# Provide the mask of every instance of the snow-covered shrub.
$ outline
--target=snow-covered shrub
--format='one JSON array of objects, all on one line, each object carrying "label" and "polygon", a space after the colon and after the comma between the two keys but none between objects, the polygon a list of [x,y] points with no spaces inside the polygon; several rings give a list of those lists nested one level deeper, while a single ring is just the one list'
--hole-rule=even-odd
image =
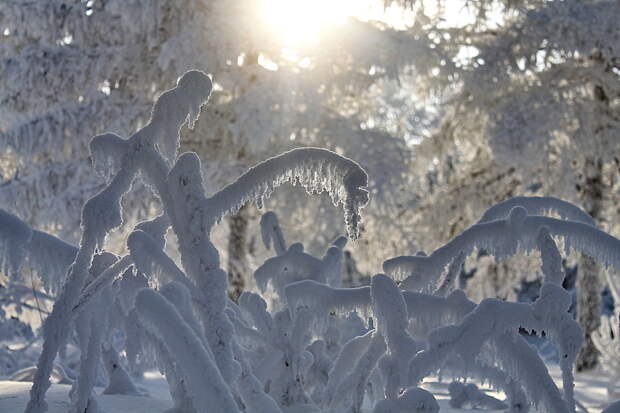
[{"label": "snow-covered shrub", "polygon": [[[10,215],[0,216],[12,233],[2,231],[3,269],[16,274],[23,262],[34,263],[57,252],[60,258],[72,254],[73,263],[57,257],[57,268],[68,267],[62,288],[43,329],[45,338],[26,413],[45,412],[45,397],[57,354],[66,342],[71,322],[75,325],[81,352],[77,376],[71,392],[71,413],[97,412],[95,387],[100,361],[105,359],[109,377],[109,392],[135,392],[130,376],[119,368],[115,337],[120,335],[131,372],[140,372],[139,365],[156,364],[166,376],[176,412],[235,412],[276,413],[305,404],[335,413],[357,413],[367,406],[378,412],[438,411],[434,397],[417,387],[424,378],[436,373],[480,379],[505,392],[509,412],[528,412],[532,403],[554,413],[574,412],[572,365],[583,340],[581,329],[568,313],[570,296],[561,286],[565,275],[555,238],[563,238],[565,250],[575,249],[593,256],[605,265],[620,268],[620,241],[596,228],[584,213],[570,204],[553,199],[521,197],[490,209],[476,224],[430,254],[392,258],[383,262],[384,273],[373,276],[369,287],[341,288],[340,270],[346,238],[337,238],[320,259],[307,253],[300,242],[287,245],[274,213],[265,214],[260,228],[266,245],[274,245],[276,256],[266,260],[254,273],[260,293],[245,291],[236,304],[227,297],[227,274],[220,266],[220,255],[210,238],[211,229],[222,218],[253,199],[258,205],[285,181],[304,186],[309,193],[328,192],[335,205],[342,205],[349,238],[357,238],[361,210],[368,201],[366,172],[353,161],[321,148],[298,148],[260,163],[208,198],[205,193],[200,161],[194,152],[177,155],[180,126],[194,123],[211,92],[211,79],[202,72],[189,71],[155,103],[149,123],[126,139],[108,133],[93,138],[91,148],[95,169],[107,177],[107,186],[85,204],[82,216],[83,237],[77,250],[42,236]],[[480,247],[499,260],[520,251],[540,253],[544,278],[538,300],[528,304],[489,299],[474,304],[455,286],[465,257]],[[106,235],[123,224],[121,201],[137,178],[145,179],[162,206],[161,215],[136,226],[127,240],[128,254],[119,257],[104,251]],[[519,336],[519,328],[546,334],[559,349],[563,380],[562,392],[554,383],[539,355]],[[181,259],[177,263],[164,251],[167,229],[173,229]],[[534,214],[555,210],[564,220]]]},{"label": "snow-covered shrub", "polygon": [[[296,149],[261,163],[208,199],[204,194],[200,162],[194,153],[176,154],[179,142],[178,129],[188,121],[191,128],[211,92],[212,80],[202,72],[189,71],[180,78],[176,87],[162,94],[154,106],[150,122],[127,139],[110,134],[99,135],[90,143],[95,170],[107,177],[108,185],[85,204],[82,216],[82,241],[53,310],[45,323],[45,339],[27,409],[28,412],[43,412],[47,408],[44,398],[54,360],[68,333],[64,326],[75,320],[79,331],[81,351],[80,374],[72,389],[72,412],[96,411],[96,400],[92,392],[103,345],[110,333],[109,323],[114,305],[123,307],[111,284],[133,264],[156,285],[163,285],[167,277],[177,285],[166,284],[159,294],[148,290],[134,291],[136,310],[123,311],[129,320],[124,324],[137,328],[145,326],[142,336],[149,336],[157,344],[156,356],[172,379],[171,390],[176,401],[182,399],[181,407],[205,411],[209,409],[234,412],[239,401],[250,410],[265,411],[275,405],[271,397],[264,393],[240,343],[241,314],[226,298],[227,275],[219,266],[219,254],[209,239],[211,227],[225,215],[237,211],[246,201],[255,200],[258,204],[283,182],[299,183],[312,193],[328,192],[335,204],[342,204],[349,233],[353,239],[357,236],[361,208],[368,202],[366,174],[356,163],[326,150],[315,148]],[[161,216],[137,227],[128,240],[130,255],[120,257],[99,253],[109,232],[123,224],[120,201],[139,174],[151,184],[164,209]],[[306,337],[302,324],[297,323],[295,344],[285,344],[286,359],[295,363],[294,376],[298,376],[309,367],[310,353],[304,350]],[[16,228],[17,250],[7,251],[3,256],[12,258],[5,267],[16,272],[32,233],[28,227],[8,215],[6,222]],[[182,270],[163,251],[163,235],[170,226],[176,234],[181,256]],[[292,320],[285,309],[276,319],[271,342],[280,346]],[[272,386],[287,395],[292,375],[286,374]],[[194,365],[190,357],[184,363],[174,357],[186,351],[201,362]],[[301,390],[291,401],[306,400]],[[211,391],[203,392],[205,383],[212,383]],[[205,382],[204,372],[209,372],[209,380]],[[323,267],[331,269],[330,260]],[[11,242],[5,249],[15,248]],[[136,335],[128,330],[127,337]]]}]

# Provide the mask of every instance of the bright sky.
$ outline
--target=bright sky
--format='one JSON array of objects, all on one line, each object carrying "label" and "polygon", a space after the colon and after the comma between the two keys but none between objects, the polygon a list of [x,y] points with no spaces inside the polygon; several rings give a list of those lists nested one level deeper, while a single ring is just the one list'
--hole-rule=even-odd
[{"label": "bright sky", "polygon": [[392,7],[385,9],[382,1],[372,0],[262,0],[261,14],[262,20],[273,31],[273,35],[280,39],[283,47],[294,48],[306,48],[318,45],[323,34],[339,29],[339,26],[346,24],[348,17],[354,17],[363,20],[374,19],[388,21],[392,24],[402,24],[403,16],[402,10]]},{"label": "bright sky", "polygon": [[[277,38],[281,40],[283,47],[294,48],[305,48],[315,46],[319,43],[322,34],[338,29],[339,25],[346,24],[348,17],[354,17],[363,20],[380,20],[397,27],[405,27],[412,15],[395,6],[384,8],[384,3],[379,0],[262,0],[261,13],[261,19]],[[449,0],[442,11],[447,24],[456,26],[469,23],[472,17],[466,7],[466,0]],[[436,8],[436,0],[426,0],[424,4],[426,11],[431,14],[438,12]]]},{"label": "bright sky", "polygon": [[[384,7],[384,2],[380,0],[259,0],[259,11],[261,23],[270,35],[279,45],[282,57],[291,62],[295,62],[303,68],[312,66],[307,52],[320,47],[322,42],[335,41],[339,29],[346,25],[349,18],[381,21],[399,29],[404,29],[413,23],[414,17],[411,9],[404,10],[397,6]],[[474,17],[467,7],[467,0],[446,0],[442,9],[437,9],[437,0],[422,0],[426,15],[441,14],[446,25],[451,26],[460,26],[471,23]],[[259,57],[259,64],[269,70],[278,70],[278,64],[262,53]]]},{"label": "bright sky", "polygon": [[280,38],[284,46],[293,47],[306,46],[317,42],[321,31],[326,30],[337,24],[344,24],[351,13],[350,8],[355,1],[305,0],[265,0],[262,11],[264,20],[273,30],[275,35]]}]

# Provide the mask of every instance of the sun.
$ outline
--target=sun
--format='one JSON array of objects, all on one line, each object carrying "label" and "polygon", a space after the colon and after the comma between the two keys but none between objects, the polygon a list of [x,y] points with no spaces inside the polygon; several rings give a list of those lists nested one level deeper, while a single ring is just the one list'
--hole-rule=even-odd
[{"label": "sun", "polygon": [[356,0],[263,0],[262,15],[263,20],[268,26],[273,34],[283,46],[299,48],[317,44],[322,34],[337,25],[346,23],[348,17],[352,15],[352,4]]}]

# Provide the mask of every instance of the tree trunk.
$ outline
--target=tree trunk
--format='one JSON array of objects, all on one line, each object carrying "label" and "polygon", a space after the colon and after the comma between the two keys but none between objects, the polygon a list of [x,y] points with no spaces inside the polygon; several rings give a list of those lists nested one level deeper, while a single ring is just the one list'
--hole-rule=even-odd
[{"label": "tree trunk", "polygon": [[[576,371],[590,370],[597,365],[599,353],[590,336],[600,325],[600,297],[602,289],[601,275],[601,269],[599,265],[593,258],[586,255],[582,255],[578,266],[576,287],[577,293],[577,320],[584,330],[585,340],[576,360]],[[602,161],[598,159],[586,159],[584,167],[584,182],[582,188],[582,199],[586,210],[598,223],[601,213],[603,189],[602,170]]]},{"label": "tree trunk", "polygon": [[243,291],[245,284],[245,277],[248,276],[249,267],[248,262],[248,246],[247,237],[249,217],[249,210],[247,205],[244,205],[238,213],[228,218],[230,231],[229,235],[228,252],[229,295],[232,300],[236,301]]}]

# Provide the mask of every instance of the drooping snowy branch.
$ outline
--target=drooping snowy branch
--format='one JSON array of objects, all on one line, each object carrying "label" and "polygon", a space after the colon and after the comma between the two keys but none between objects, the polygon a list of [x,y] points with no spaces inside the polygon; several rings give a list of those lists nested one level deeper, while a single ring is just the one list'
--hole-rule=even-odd
[{"label": "drooping snowy branch", "polygon": [[409,321],[409,329],[416,338],[420,337],[425,339],[430,331],[441,326],[460,323],[464,317],[476,307],[476,304],[467,298],[462,290],[457,289],[446,297],[443,297],[410,291],[403,291],[402,294],[407,306]]},{"label": "drooping snowy branch", "polygon": [[318,320],[325,317],[331,312],[335,312],[338,314],[345,314],[351,311],[359,311],[364,314],[370,314],[371,300],[370,287],[344,288],[333,288],[321,283],[310,280],[306,280],[289,284],[285,289],[285,294],[289,310],[294,311],[298,308],[304,307],[312,310]]},{"label": "drooping snowy branch", "polygon": [[31,228],[24,222],[14,215],[0,209],[0,267],[5,274],[16,277],[23,266],[27,266],[37,274],[43,283],[47,291],[53,294],[59,291],[68,268],[73,261],[77,252],[77,248],[52,235]]},{"label": "drooping snowy branch", "polygon": [[360,210],[368,203],[368,192],[364,189],[368,184],[368,177],[362,168],[355,162],[328,150],[317,148],[297,148],[267,160],[258,164],[242,175],[235,181],[212,196],[206,202],[209,213],[209,226],[211,226],[225,215],[236,212],[246,201],[255,200],[260,208],[264,199],[270,196],[274,189],[286,182],[302,186],[310,193],[328,192],[335,205],[341,204],[344,210],[347,229],[351,238],[356,239],[358,235],[358,225],[361,221]]},{"label": "drooping snowy branch", "polygon": [[581,208],[574,204],[554,197],[535,197],[517,196],[496,204],[487,209],[477,223],[487,222],[506,218],[509,214],[511,209],[516,206],[520,206],[526,209],[528,215],[542,215],[548,212],[556,212],[561,218],[594,226],[596,226],[593,218]]},{"label": "drooping snowy branch", "polygon": [[385,343],[383,337],[379,334],[374,332],[370,341],[364,352],[356,362],[354,366],[339,383],[335,391],[338,396],[333,398],[330,404],[331,409],[341,407],[350,408],[352,413],[360,413],[366,386],[369,378],[379,359],[384,353],[386,349]]},{"label": "drooping snowy branch", "polygon": [[132,263],[132,260],[130,256],[124,256],[112,265],[102,272],[91,282],[85,287],[77,299],[72,311],[75,314],[79,313],[84,305],[90,301],[106,287],[112,284],[115,278],[122,274]]},{"label": "drooping snowy branch", "polygon": [[539,229],[546,225],[551,235],[564,238],[566,251],[573,249],[591,256],[608,266],[620,269],[620,240],[588,224],[542,216],[528,216],[525,207],[517,206],[512,208],[507,218],[475,224],[428,256],[403,256],[386,260],[383,264],[384,271],[400,280],[410,277],[423,277],[430,282],[437,279],[445,267],[461,253],[468,255],[476,248],[483,249],[500,260],[515,253],[519,248],[525,251],[530,251],[535,248]]},{"label": "drooping snowy branch", "polygon": [[[495,343],[495,349],[504,355],[497,358],[512,378],[523,384],[528,395],[534,403],[542,402],[551,411],[574,411],[574,402],[572,394],[572,364],[581,345],[582,337],[581,330],[567,312],[570,301],[568,294],[556,284],[545,283],[539,299],[533,304],[513,303],[490,299],[484,300],[458,324],[438,328],[431,332],[429,338],[429,348],[418,354],[411,362],[410,379],[415,383],[421,377],[440,367],[442,361],[454,352],[464,360],[474,360],[485,341]],[[565,401],[562,401],[558,391],[539,358],[524,351],[520,338],[515,335],[519,328],[549,332],[562,351],[562,358],[568,360],[562,366],[565,383],[564,390]],[[529,358],[532,364],[526,372],[520,367],[515,367],[509,360],[515,358]],[[523,374],[530,374],[535,370],[544,391],[532,385],[531,379],[525,378]],[[544,262],[553,259],[549,243],[543,250]],[[541,242],[548,235],[543,228],[541,232]],[[552,265],[547,262],[543,268],[548,268]]]}]

